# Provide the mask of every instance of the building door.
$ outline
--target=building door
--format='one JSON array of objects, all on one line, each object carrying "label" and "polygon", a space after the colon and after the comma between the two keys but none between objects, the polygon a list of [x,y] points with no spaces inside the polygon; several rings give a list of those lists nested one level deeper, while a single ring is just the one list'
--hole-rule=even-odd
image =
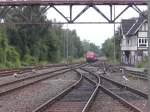
[{"label": "building door", "polygon": [[125,51],[125,64],[130,64],[130,51]]}]

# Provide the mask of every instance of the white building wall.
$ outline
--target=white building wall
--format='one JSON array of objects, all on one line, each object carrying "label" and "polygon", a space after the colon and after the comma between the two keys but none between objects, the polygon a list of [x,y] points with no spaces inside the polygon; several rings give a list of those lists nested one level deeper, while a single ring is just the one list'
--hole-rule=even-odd
[{"label": "white building wall", "polygon": [[138,37],[147,37],[147,32],[138,32]]},{"label": "white building wall", "polygon": [[135,51],[131,51],[131,55],[130,60],[131,58],[131,64],[134,65],[136,60],[135,59],[136,55]]},{"label": "white building wall", "polygon": [[143,57],[148,56],[148,51],[143,51],[143,56],[145,56]]},{"label": "white building wall", "polygon": [[[148,50],[147,52],[148,42],[147,34],[148,28],[148,24],[146,23],[145,22],[139,30],[137,34],[137,35],[129,37],[126,37],[124,34],[123,37],[121,41],[121,45],[120,43],[122,54],[121,59],[123,63],[127,64],[126,61],[127,61],[126,58],[125,53],[126,51],[130,52],[129,59],[129,64],[135,65],[136,64],[142,60],[145,56],[148,56]],[[142,45],[140,47],[140,44],[144,44],[143,43],[139,43],[139,39],[141,39],[141,42],[143,41],[146,46]],[[138,55],[140,54],[137,52],[142,52],[142,55]]]},{"label": "white building wall", "polygon": [[137,50],[137,37],[135,36],[131,36],[133,37],[126,38],[121,40],[121,50]]},{"label": "white building wall", "polygon": [[[146,50],[148,46],[148,42],[147,33],[146,31],[139,31],[138,34],[138,42],[137,40],[138,44],[138,49],[143,50],[141,49]],[[142,28],[141,30],[143,30]],[[146,26],[145,25],[145,27],[146,27]]]}]

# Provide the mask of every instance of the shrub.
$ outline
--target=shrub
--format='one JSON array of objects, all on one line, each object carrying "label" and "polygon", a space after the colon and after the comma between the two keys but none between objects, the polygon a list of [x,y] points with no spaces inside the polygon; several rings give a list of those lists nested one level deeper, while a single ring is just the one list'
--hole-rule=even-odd
[{"label": "shrub", "polygon": [[13,66],[11,67],[20,67],[20,55],[19,54],[14,47],[10,47],[10,45],[6,50],[6,61],[7,59],[6,63],[6,67],[8,65],[9,67]]}]

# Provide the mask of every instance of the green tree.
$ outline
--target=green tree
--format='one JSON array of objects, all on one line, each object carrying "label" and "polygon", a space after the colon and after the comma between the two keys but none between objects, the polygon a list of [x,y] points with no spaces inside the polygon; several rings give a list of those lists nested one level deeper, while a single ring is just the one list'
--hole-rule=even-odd
[{"label": "green tree", "polygon": [[102,53],[107,57],[113,59],[114,58],[113,53],[114,55],[114,39],[115,41],[115,52],[116,58],[119,62],[120,60],[120,51],[121,53],[120,42],[121,38],[122,38],[120,34],[120,26],[117,31],[116,31],[114,36],[112,38],[108,39],[103,43],[102,48]]},{"label": "green tree", "polygon": [[15,47],[10,46],[5,34],[5,29],[1,27],[0,28],[0,56],[1,54],[0,59],[0,66],[3,67],[7,66],[10,67],[16,67],[20,66],[20,56],[15,48]]},{"label": "green tree", "polygon": [[85,39],[82,43],[84,51],[85,54],[87,51],[91,51],[95,52],[98,56],[101,56],[101,51],[100,47],[95,45],[94,43],[90,43],[90,42],[86,40]]},{"label": "green tree", "polygon": [[113,47],[114,49],[113,39],[108,39],[103,43],[102,47],[102,51],[106,57],[111,58],[113,54]]}]

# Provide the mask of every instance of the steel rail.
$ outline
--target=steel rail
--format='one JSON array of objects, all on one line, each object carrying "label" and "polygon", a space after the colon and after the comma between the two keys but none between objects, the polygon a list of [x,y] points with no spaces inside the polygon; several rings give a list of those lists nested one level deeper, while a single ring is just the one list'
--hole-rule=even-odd
[{"label": "steel rail", "polygon": [[83,109],[82,112],[87,112],[94,101],[94,97],[95,98],[97,94],[99,89],[99,85],[97,85],[95,90],[94,91],[86,104]]},{"label": "steel rail", "polygon": [[100,76],[101,78],[106,80],[114,84],[123,88],[127,88],[125,89],[128,90],[143,97],[147,99],[148,99],[148,94],[141,91],[137,89],[130,87],[126,85],[124,85],[120,83],[110,79],[103,76]]},{"label": "steel rail", "polygon": [[[44,73],[47,75],[42,75],[42,77],[43,78],[40,78],[41,76],[40,74],[39,78],[41,79],[35,79],[37,80],[33,81],[29,82],[24,84],[24,82],[22,85],[16,86],[12,88],[9,88],[5,90],[0,91],[0,96],[3,95],[7,94],[9,92],[16,90],[20,88],[25,87],[32,84],[36,83],[43,80],[47,80],[46,79],[54,77],[67,72],[71,71],[73,69],[66,68],[69,69],[64,71],[60,70],[61,71],[63,72],[59,73],[58,73],[48,76],[49,73]],[[24,80],[18,81],[18,80],[15,82],[13,82],[10,84],[20,82]],[[6,86],[6,87],[10,85],[9,83],[8,85],[6,84],[7,85],[3,86],[4,88]],[[59,71],[57,70],[58,71],[53,71],[53,73]],[[82,64],[81,66],[83,66]],[[75,68],[76,68],[76,67],[75,66]],[[35,78],[36,78],[36,77],[35,76]],[[30,79],[30,78],[29,77],[29,79]]]},{"label": "steel rail", "polygon": [[47,107],[54,103],[58,100],[62,98],[64,96],[75,87],[80,84],[83,79],[82,73],[81,75],[78,71],[77,73],[78,73],[79,76],[80,74],[80,79],[76,82],[67,88],[57,95],[43,104],[41,105],[37,108],[32,111],[33,112],[40,112],[44,111]]},{"label": "steel rail", "polygon": [[[111,82],[112,83],[123,88],[125,88],[130,91],[143,97],[147,99],[148,98],[148,94],[138,90],[134,88],[130,87],[126,85],[124,85],[111,79],[105,77],[100,74],[99,75],[101,79],[104,79]],[[84,70],[94,75],[95,74],[96,76],[96,74],[92,72],[82,68]]]},{"label": "steel rail", "polygon": [[[128,72],[127,73],[131,73],[132,76],[136,78],[142,79],[143,80],[147,80],[147,73],[143,71],[143,72],[138,71],[130,70],[127,69],[122,66],[119,67],[126,69],[124,70]],[[104,68],[106,69],[106,65]],[[113,68],[112,71],[114,68],[113,66]],[[93,66],[93,65],[92,64],[92,66]],[[127,74],[127,75],[128,75],[129,74]]]},{"label": "steel rail", "polygon": [[[135,106],[124,99],[118,95],[108,89],[103,86],[99,84],[98,84],[98,88],[97,91],[100,89],[104,91],[105,93],[110,95],[111,97],[115,98],[119,101],[125,106],[126,106],[131,109],[135,112],[142,112],[142,110],[141,110]],[[89,101],[89,103],[87,107],[86,106],[86,110],[85,108],[82,112],[87,112],[93,101],[93,100],[96,96],[97,92],[96,91],[95,95],[92,96],[91,101]],[[92,74],[98,76],[96,74],[92,73]],[[96,82],[92,82],[96,84],[97,84]],[[83,67],[82,70],[84,70]],[[89,72],[86,70],[85,70],[85,71]],[[90,70],[89,73],[91,73]],[[101,78],[100,76],[99,78]]]},{"label": "steel rail", "polygon": [[[52,73],[64,70],[69,69],[71,69],[70,66],[67,66],[67,67],[56,70],[44,73],[41,73],[36,75],[25,77],[15,80],[4,83],[0,84],[0,87],[4,86],[18,82],[26,80],[37,77],[41,77],[41,75],[50,75],[48,74]],[[75,68],[79,66],[84,66],[87,64],[82,64],[84,65],[78,65],[73,68]]]},{"label": "steel rail", "polygon": [[[32,69],[40,70],[45,68],[54,67],[68,66],[72,66],[72,64],[67,64],[61,63],[63,64],[54,64],[46,65],[42,66],[44,65],[36,66],[32,66],[23,68],[19,68],[7,69],[0,69],[0,77],[3,77],[12,75],[13,73],[17,73],[22,74],[23,73],[32,72]],[[73,63],[73,65],[76,64],[80,65],[78,64],[80,63]]]},{"label": "steel rail", "polygon": [[95,83],[96,87],[93,93],[84,107],[82,111],[83,112],[87,112],[94,101],[94,99],[96,96],[98,92],[100,83],[100,77],[96,76],[98,75],[93,75],[97,77],[98,81],[98,83],[90,79],[84,75],[84,77],[94,83]]},{"label": "steel rail", "polygon": [[124,99],[118,95],[117,95],[113,92],[101,85],[98,87],[104,91],[104,92],[108,94],[114,98],[118,100],[125,106],[126,106],[135,112],[144,112],[138,108]]},{"label": "steel rail", "polygon": [[62,64],[56,65],[58,64],[54,65],[50,65],[42,66],[37,66],[25,68],[20,68],[8,69],[0,70],[0,78],[3,77],[10,76],[14,74],[12,73],[16,73],[20,74],[32,72],[32,69],[40,70],[44,68],[42,67],[55,67],[66,66],[66,64]]},{"label": "steel rail", "polygon": [[[69,87],[59,94],[53,98],[49,100],[31,112],[40,112],[44,111],[47,107],[48,106],[49,106],[54,103],[58,100],[64,96],[70,91],[74,89],[74,87],[78,86],[81,82],[83,79],[84,78],[88,80],[88,81],[94,85],[96,85],[96,82],[92,81],[88,78],[86,77],[78,71],[75,69],[71,69],[74,71],[79,75],[80,75],[80,79],[75,83]],[[93,96],[95,93],[95,89],[94,92],[92,94],[89,99],[91,99],[91,96]],[[84,105],[87,106],[87,105],[88,104]],[[89,103],[89,100],[88,101]]]},{"label": "steel rail", "polygon": [[[133,76],[133,77],[142,79],[143,80],[148,80],[147,77],[147,75],[143,72],[138,72],[129,70],[125,70]],[[142,74],[143,74],[143,75],[142,76]]]},{"label": "steel rail", "polygon": [[142,80],[146,80],[144,81],[149,80],[145,77],[142,77],[134,74],[132,72],[131,74],[126,76],[131,77]]},{"label": "steel rail", "polygon": [[41,77],[41,75],[50,75],[48,74],[53,73],[59,71],[69,69],[67,68],[64,68],[60,69],[48,72],[44,73],[40,73],[40,74],[27,77],[25,77],[11,81],[4,83],[0,84],[0,87],[8,85],[19,82],[33,78],[37,77]]},{"label": "steel rail", "polygon": [[0,91],[0,96],[4,95],[12,91],[25,87],[33,84],[39,82],[43,80],[47,80],[46,79],[54,77],[69,71],[71,70],[65,70],[67,71],[62,71],[64,72],[59,73],[49,76],[43,77],[45,78],[37,79],[36,81],[30,82],[26,84],[24,84],[10,88],[9,88],[5,90]]}]

